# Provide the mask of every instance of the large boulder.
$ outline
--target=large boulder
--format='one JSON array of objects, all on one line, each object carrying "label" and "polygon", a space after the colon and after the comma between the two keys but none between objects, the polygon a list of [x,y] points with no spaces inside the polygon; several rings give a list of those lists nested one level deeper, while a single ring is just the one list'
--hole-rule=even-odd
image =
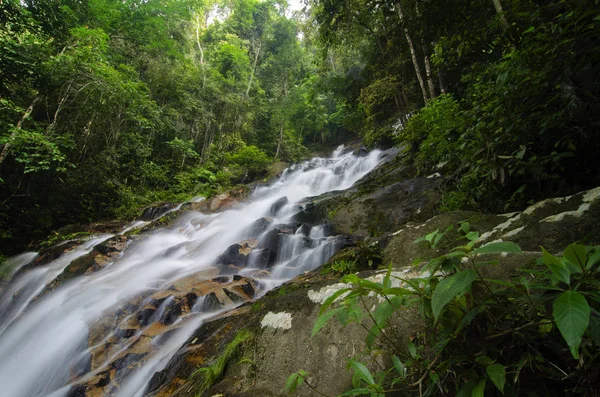
[{"label": "large boulder", "polygon": [[287,197],[283,196],[272,204],[269,210],[268,215],[269,216],[276,216],[281,209],[286,205],[287,205],[289,201]]}]

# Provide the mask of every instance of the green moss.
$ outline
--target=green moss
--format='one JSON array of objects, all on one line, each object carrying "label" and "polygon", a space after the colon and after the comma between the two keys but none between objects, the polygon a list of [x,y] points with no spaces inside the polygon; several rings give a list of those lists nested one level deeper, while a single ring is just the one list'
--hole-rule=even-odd
[{"label": "green moss", "polygon": [[226,345],[222,354],[218,357],[208,366],[200,368],[191,375],[191,379],[197,376],[202,376],[202,381],[196,397],[202,396],[204,392],[218,381],[222,377],[227,365],[239,352],[240,348],[252,338],[253,334],[247,330],[242,330],[237,333],[234,339]]},{"label": "green moss", "polygon": [[40,244],[40,248],[48,248],[57,244],[64,241],[73,240],[81,240],[89,237],[92,233],[85,231],[87,232],[79,232],[62,235],[58,234],[57,232],[53,232],[47,239]]}]

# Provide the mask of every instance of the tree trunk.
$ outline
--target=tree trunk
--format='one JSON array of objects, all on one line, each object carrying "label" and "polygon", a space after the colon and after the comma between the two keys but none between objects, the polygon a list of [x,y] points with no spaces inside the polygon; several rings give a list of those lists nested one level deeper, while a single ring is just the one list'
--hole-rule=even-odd
[{"label": "tree trunk", "polygon": [[18,122],[15,129],[11,134],[8,140],[4,145],[0,154],[0,164],[5,160],[9,153],[11,147],[11,143],[14,139],[18,131],[22,129],[22,125],[25,120],[30,116],[36,104],[40,99],[40,96],[36,96],[25,112],[21,118]]},{"label": "tree trunk", "polygon": [[282,116],[281,126],[280,124],[280,130],[277,147],[276,152],[274,157],[274,161],[277,161],[283,138],[283,135],[285,120]]},{"label": "tree trunk", "polygon": [[447,89],[443,72],[440,70],[439,69],[438,74],[439,84],[441,93],[444,94],[448,93],[447,92]]},{"label": "tree trunk", "polygon": [[257,67],[257,63],[261,49],[261,43],[259,42],[258,48],[256,53],[252,71],[251,72],[250,78],[247,89],[245,95],[246,98],[248,98],[249,93],[255,73]]},{"label": "tree trunk", "polygon": [[[283,135],[285,123],[285,117],[283,113],[283,106],[285,102],[286,101],[282,100],[282,117],[281,121],[280,130],[277,146],[276,152],[274,157],[274,161],[276,161],[278,157],[282,143],[283,139]],[[283,98],[287,97],[288,94],[287,89],[287,78],[284,82],[283,91]]]},{"label": "tree trunk", "polygon": [[428,85],[429,89],[429,92],[431,100],[435,99],[436,95],[434,82],[433,80],[431,67],[429,55],[425,55],[424,60]]},{"label": "tree trunk", "polygon": [[[424,83],[417,57],[413,42],[410,36],[408,28],[404,26],[404,31],[406,39],[408,43],[415,72],[420,86],[425,104],[427,104],[428,100],[427,92]],[[396,0],[396,4],[401,24],[405,23],[404,22],[404,16],[401,5],[400,0]]]},{"label": "tree trunk", "polygon": [[200,62],[202,70],[203,76],[203,87],[205,86],[206,76],[204,65],[204,52],[200,42],[200,18],[197,14],[196,19],[196,40],[197,46],[200,52]]},{"label": "tree trunk", "polygon": [[508,22],[504,13],[504,11],[502,5],[501,0],[492,0],[496,11],[499,16],[504,29],[508,31],[509,26]]}]

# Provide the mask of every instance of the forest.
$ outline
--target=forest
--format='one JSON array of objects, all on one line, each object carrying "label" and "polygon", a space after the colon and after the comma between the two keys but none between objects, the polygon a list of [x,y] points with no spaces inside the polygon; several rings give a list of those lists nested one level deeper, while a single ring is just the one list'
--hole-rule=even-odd
[{"label": "forest", "polygon": [[290,11],[285,0],[3,0],[0,5],[0,254],[13,255],[62,226],[106,219],[133,219],[148,204],[164,201],[181,201],[261,178],[273,161],[293,162],[358,137],[369,147],[401,146],[412,159],[417,174],[444,173],[442,209],[513,210],[552,194],[566,194],[598,185],[600,62],[600,5],[594,0],[306,0],[302,11]]}]

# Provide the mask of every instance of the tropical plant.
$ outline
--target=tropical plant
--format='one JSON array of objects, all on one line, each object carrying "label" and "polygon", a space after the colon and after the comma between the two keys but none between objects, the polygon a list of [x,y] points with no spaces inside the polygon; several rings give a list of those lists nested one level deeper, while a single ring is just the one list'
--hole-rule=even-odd
[{"label": "tropical plant", "polygon": [[[344,325],[354,321],[366,329],[366,349],[386,355],[390,366],[373,372],[366,363],[351,358],[347,366],[353,370],[353,389],[342,395],[349,396],[367,395],[380,397],[388,392],[401,390],[422,395],[474,396],[493,395],[594,395],[600,344],[600,292],[600,247],[570,244],[559,257],[544,250],[536,266],[522,271],[520,276],[504,279],[486,277],[488,265],[498,264],[498,255],[519,255],[521,249],[512,242],[493,242],[477,247],[479,233],[471,230],[468,223],[462,223],[459,229],[464,232],[465,244],[425,264],[420,277],[404,278],[389,267],[381,282],[362,279],[353,274],[344,276],[341,281],[351,285],[336,292],[325,301],[313,330],[313,335],[317,334],[331,318],[336,317]],[[411,308],[417,309],[420,319],[413,333],[399,339],[389,325],[416,320],[409,315]],[[288,390],[306,382],[306,377],[297,372],[289,378]],[[377,299],[375,310],[369,310],[373,294]]]}]

